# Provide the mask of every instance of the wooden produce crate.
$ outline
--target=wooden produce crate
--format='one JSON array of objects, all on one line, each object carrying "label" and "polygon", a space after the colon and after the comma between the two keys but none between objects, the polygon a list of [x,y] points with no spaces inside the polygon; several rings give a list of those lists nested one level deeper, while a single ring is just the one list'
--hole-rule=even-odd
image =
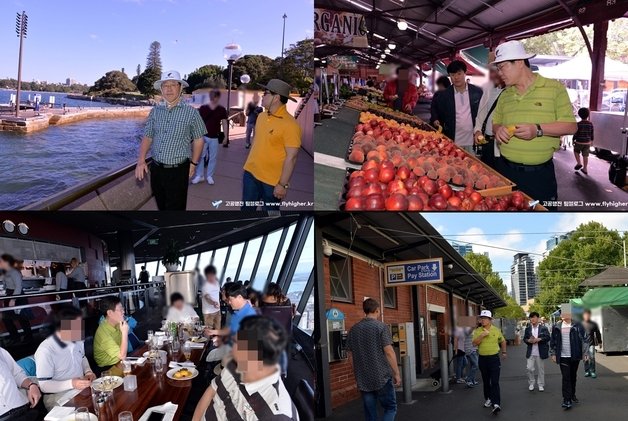
[{"label": "wooden produce crate", "polygon": [[480,190],[477,190],[484,196],[494,196],[505,195],[511,192],[516,188],[516,184],[483,162],[474,155],[464,150],[463,151],[467,154],[468,158],[472,160],[476,163],[481,165],[485,168],[491,173],[499,178],[507,184],[504,186],[497,187]]}]

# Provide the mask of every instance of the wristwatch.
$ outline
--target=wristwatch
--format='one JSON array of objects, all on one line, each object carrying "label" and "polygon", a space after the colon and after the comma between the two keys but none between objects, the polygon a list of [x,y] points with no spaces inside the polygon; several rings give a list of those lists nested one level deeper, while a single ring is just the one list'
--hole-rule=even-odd
[{"label": "wristwatch", "polygon": [[197,165],[199,164],[192,161],[190,161],[191,165],[195,166],[199,166]]},{"label": "wristwatch", "polygon": [[283,184],[279,183],[278,185],[282,187],[287,190],[289,188],[289,184]]},{"label": "wristwatch", "polygon": [[544,135],[543,132],[542,128],[541,128],[540,124],[536,124],[537,129],[536,136],[537,137],[542,137]]}]

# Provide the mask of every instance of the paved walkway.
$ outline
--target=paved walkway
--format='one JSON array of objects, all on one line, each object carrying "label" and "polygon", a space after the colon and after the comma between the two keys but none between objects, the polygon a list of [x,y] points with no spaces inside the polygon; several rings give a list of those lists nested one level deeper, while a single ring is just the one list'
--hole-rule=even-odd
[{"label": "paved walkway", "polygon": [[[559,367],[550,360],[546,360],[546,383],[545,392],[529,392],[525,367],[525,345],[508,347],[509,358],[503,361],[500,381],[503,411],[497,416],[491,415],[490,410],[483,408],[483,400],[482,384],[471,390],[462,385],[452,385],[453,391],[447,395],[440,392],[422,393],[416,392],[412,394],[415,403],[408,405],[400,403],[403,398],[402,392],[397,394],[398,404],[397,421],[433,420],[444,421],[479,420],[501,418],[509,421],[550,420],[555,421],[559,420],[582,421],[588,420],[605,421],[625,420],[628,413],[628,355],[608,356],[597,353],[598,379],[584,378],[582,364],[578,372],[577,393],[580,403],[568,411],[562,410],[561,379]],[[361,401],[357,400],[336,409],[329,420],[363,420]]]}]

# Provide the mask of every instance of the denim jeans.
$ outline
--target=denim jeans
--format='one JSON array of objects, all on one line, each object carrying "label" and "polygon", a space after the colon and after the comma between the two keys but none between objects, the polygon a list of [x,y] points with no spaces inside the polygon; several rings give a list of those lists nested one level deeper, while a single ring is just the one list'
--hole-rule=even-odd
[{"label": "denim jeans", "polygon": [[591,345],[590,347],[589,345],[589,360],[587,361],[585,360],[584,364],[585,372],[587,372],[596,373],[595,354],[596,351],[595,346]]},{"label": "denim jeans", "polygon": [[476,374],[478,370],[478,354],[477,350],[471,352],[466,355],[469,368],[467,373],[466,382],[474,382],[476,379]]},{"label": "denim jeans", "polygon": [[207,177],[213,177],[215,170],[217,159],[218,148],[219,144],[217,138],[210,138],[203,136],[204,141],[202,155],[195,172],[195,177],[205,177],[205,158],[208,157],[207,172]]},{"label": "denim jeans", "polygon": [[241,208],[243,210],[256,210],[258,206],[245,203],[248,202],[264,202],[263,209],[266,210],[279,210],[280,200],[273,196],[274,186],[266,184],[258,180],[249,172],[245,170],[243,178],[243,201],[245,202]]},{"label": "denim jeans", "polygon": [[499,381],[501,365],[499,354],[488,356],[479,356],[479,368],[482,376],[484,396],[485,399],[490,399],[493,404],[501,405],[500,390]]},{"label": "denim jeans", "polygon": [[377,410],[377,404],[378,400],[384,411],[382,421],[394,421],[396,415],[397,409],[395,390],[393,386],[392,379],[389,379],[385,385],[380,390],[369,392],[362,391],[363,406],[365,413],[365,421],[378,421]]},{"label": "denim jeans", "polygon": [[253,124],[247,124],[246,129],[246,145],[251,145],[251,138],[254,138],[254,131],[255,125]]},{"label": "denim jeans", "polygon": [[463,378],[463,374],[464,368],[466,364],[466,355],[460,355],[456,357],[455,358],[454,362],[455,368],[455,373],[456,379],[459,379]]}]

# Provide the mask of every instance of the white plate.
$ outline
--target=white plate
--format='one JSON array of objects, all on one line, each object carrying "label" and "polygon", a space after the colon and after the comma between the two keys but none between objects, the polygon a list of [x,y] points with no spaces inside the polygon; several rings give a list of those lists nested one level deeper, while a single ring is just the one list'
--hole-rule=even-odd
[{"label": "white plate", "polygon": [[[123,383],[123,378],[118,376],[112,376],[113,380],[113,386],[112,390],[122,385]],[[103,380],[102,378],[98,378],[92,382],[92,386],[95,390],[99,391],[103,391],[102,390],[101,384]]]},{"label": "white plate", "polygon": [[[76,419],[76,414],[72,414],[67,417],[62,419],[62,421],[75,421]],[[98,420],[97,416],[91,413],[90,414],[90,421],[98,421]]]},{"label": "white plate", "polygon": [[207,342],[208,339],[205,337],[192,337],[194,338],[190,338],[190,342],[195,343],[203,343]]},{"label": "white plate", "polygon": [[192,372],[192,376],[190,377],[182,378],[178,379],[174,377],[174,373],[178,372],[180,370],[184,368],[180,367],[178,368],[174,368],[170,370],[166,373],[167,377],[174,380],[181,380],[179,381],[186,380],[190,380],[198,376],[199,372],[195,368],[189,367],[184,367],[191,372]]}]

